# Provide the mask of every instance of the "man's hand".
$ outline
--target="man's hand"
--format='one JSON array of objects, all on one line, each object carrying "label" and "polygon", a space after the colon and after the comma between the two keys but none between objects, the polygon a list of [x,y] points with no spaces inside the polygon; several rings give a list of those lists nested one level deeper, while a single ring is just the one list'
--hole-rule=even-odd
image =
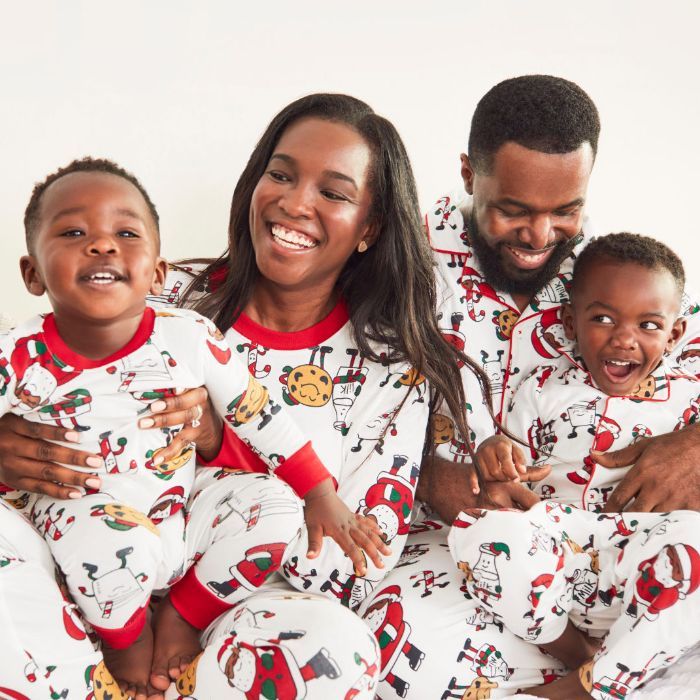
[{"label": "man's hand", "polygon": [[[539,501],[539,497],[519,482],[488,482],[484,488],[485,493],[475,494],[473,486],[475,482],[475,471],[471,464],[457,464],[435,456],[423,459],[416,498],[428,504],[446,524],[452,524],[459,512],[472,508],[516,508],[527,510]],[[552,469],[548,466],[529,468],[520,481],[538,481],[544,478]]]},{"label": "man's hand", "polygon": [[681,509],[700,510],[700,425],[693,425],[679,431],[644,439],[618,451],[602,453],[590,452],[593,459],[603,467],[616,468],[634,465],[614,490],[604,508],[604,512],[621,512],[629,505],[631,510],[638,512],[662,512]]}]

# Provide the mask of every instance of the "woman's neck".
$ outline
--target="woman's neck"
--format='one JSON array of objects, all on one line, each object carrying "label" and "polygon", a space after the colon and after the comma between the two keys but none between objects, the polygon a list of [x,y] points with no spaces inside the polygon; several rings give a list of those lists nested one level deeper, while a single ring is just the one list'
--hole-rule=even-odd
[{"label": "woman's neck", "polygon": [[251,299],[244,309],[245,314],[254,322],[270,330],[281,332],[295,332],[311,327],[322,320],[330,313],[337,303],[337,296],[332,288],[319,288],[311,290],[283,290],[262,280],[257,283]]}]

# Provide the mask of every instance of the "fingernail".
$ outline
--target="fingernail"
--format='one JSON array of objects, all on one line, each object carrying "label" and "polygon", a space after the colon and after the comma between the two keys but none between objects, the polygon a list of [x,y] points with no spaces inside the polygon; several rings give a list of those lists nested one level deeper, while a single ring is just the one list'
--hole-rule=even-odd
[{"label": "fingernail", "polygon": [[91,456],[86,459],[86,463],[90,466],[95,468],[104,467],[104,460],[100,457],[95,457]]},{"label": "fingernail", "polygon": [[153,465],[157,465],[156,466],[160,464],[164,461],[164,458],[161,456],[155,456],[152,461]]},{"label": "fingernail", "polygon": [[184,393],[186,389],[182,388],[176,388],[174,392],[176,396],[177,395],[180,395]]},{"label": "fingernail", "polygon": [[152,413],[156,413],[165,410],[166,406],[166,402],[162,400],[157,400],[150,405],[150,409]]},{"label": "fingernail", "polygon": [[150,428],[154,426],[155,425],[155,421],[153,419],[149,418],[144,418],[139,421],[139,427],[142,428]]},{"label": "fingernail", "polygon": [[69,431],[64,434],[64,439],[69,442],[77,443],[80,442],[80,435],[78,432],[74,431]]},{"label": "fingernail", "polygon": [[101,481],[99,478],[95,477],[91,477],[91,478],[86,479],[85,484],[88,488],[95,489],[99,489],[101,486]]},{"label": "fingernail", "polygon": [[77,491],[73,491],[69,492],[68,497],[70,499],[78,499],[82,498],[83,494],[81,492]]}]

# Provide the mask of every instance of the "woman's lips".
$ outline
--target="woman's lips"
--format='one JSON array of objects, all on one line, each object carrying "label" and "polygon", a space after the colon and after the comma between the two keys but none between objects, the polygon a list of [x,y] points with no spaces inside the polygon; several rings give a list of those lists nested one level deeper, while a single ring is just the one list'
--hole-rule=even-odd
[{"label": "woman's lips", "polygon": [[278,224],[272,224],[270,228],[272,236],[276,243],[285,248],[292,250],[307,250],[315,247],[319,244],[315,239],[303,233],[293,229],[288,228]]}]

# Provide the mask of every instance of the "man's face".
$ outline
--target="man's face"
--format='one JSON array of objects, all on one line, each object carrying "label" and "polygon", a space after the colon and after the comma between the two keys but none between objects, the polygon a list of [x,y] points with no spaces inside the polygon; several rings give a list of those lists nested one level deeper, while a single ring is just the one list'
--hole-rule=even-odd
[{"label": "man's face", "polygon": [[498,289],[518,294],[533,295],[553,277],[576,243],[575,238],[581,230],[586,192],[594,157],[590,146],[587,142],[574,151],[563,154],[548,154],[526,148],[514,142],[506,142],[495,154],[490,173],[475,172],[466,154],[462,155],[462,174],[467,192],[473,195],[473,213],[470,231],[473,245],[487,280]]}]

